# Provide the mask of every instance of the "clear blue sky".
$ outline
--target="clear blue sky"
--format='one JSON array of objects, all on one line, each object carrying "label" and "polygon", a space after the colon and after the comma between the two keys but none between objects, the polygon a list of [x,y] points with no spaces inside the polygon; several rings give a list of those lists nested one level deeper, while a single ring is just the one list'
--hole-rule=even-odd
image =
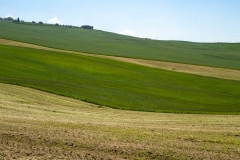
[{"label": "clear blue sky", "polygon": [[30,21],[39,21],[66,24],[80,26],[85,24],[92,25],[97,29],[107,31],[118,33],[123,33],[140,37],[145,37],[162,40],[180,40],[200,42],[240,42],[240,0],[0,0],[0,17],[13,16],[13,18],[20,17],[21,20]]}]

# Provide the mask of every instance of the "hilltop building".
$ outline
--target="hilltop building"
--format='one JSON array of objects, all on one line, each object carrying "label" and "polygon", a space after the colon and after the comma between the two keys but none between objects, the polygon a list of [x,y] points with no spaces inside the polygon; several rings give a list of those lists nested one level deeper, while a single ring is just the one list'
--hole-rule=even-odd
[{"label": "hilltop building", "polygon": [[84,26],[81,26],[81,28],[86,29],[93,29],[93,26],[86,25],[82,25]]}]

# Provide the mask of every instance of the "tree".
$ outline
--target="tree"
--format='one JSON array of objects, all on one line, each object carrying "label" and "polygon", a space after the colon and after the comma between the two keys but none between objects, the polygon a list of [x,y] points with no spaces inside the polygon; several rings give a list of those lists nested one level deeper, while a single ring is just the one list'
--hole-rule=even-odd
[{"label": "tree", "polygon": [[20,20],[19,17],[18,17],[17,21],[19,24]]},{"label": "tree", "polygon": [[37,23],[34,21],[32,21],[32,23]]},{"label": "tree", "polygon": [[40,20],[39,24],[43,24],[42,20],[41,22]]},{"label": "tree", "polygon": [[11,17],[7,17],[6,19],[5,17],[5,20],[9,21],[13,21],[15,20]]},{"label": "tree", "polygon": [[0,19],[1,20],[2,20],[1,16]]}]

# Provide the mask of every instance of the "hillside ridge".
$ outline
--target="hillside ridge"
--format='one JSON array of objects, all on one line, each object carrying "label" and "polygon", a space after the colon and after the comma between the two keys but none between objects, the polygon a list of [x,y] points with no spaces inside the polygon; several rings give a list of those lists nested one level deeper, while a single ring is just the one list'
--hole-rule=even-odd
[{"label": "hillside ridge", "polygon": [[97,30],[87,30],[83,29],[67,28],[56,26],[28,25],[24,25],[16,23],[0,21],[0,38],[1,38],[24,42],[48,47],[94,54],[133,58],[170,62],[207,66],[240,70],[240,43],[199,43],[180,41],[165,41],[146,39],[122,35],[114,33]]}]

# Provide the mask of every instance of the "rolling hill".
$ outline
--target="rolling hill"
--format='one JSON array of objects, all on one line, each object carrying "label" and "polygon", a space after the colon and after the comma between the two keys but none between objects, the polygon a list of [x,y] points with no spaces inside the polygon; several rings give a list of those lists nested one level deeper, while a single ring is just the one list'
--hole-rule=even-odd
[{"label": "rolling hill", "polygon": [[83,55],[34,49],[0,45],[0,82],[22,85],[77,99],[104,106],[121,109],[146,111],[163,112],[192,113],[231,114],[240,114],[240,81],[226,80],[217,78],[213,78],[162,70],[133,64],[106,59],[102,58]]},{"label": "rolling hill", "polygon": [[96,30],[88,30],[44,25],[34,25],[22,23],[15,23],[3,21],[0,21],[0,38],[8,39],[55,48],[90,53],[126,57],[130,57],[144,59],[148,59],[173,62],[193,64],[240,70],[240,43],[198,43],[178,41],[161,41],[137,38]]},{"label": "rolling hill", "polygon": [[13,23],[0,20],[0,159],[113,159],[213,159],[226,160],[239,159],[240,155],[239,141],[240,131],[240,62],[240,44],[222,43],[198,43],[178,41],[159,41],[126,36],[97,30],[87,30],[76,28],[67,28],[51,25],[43,25],[27,23]]}]

